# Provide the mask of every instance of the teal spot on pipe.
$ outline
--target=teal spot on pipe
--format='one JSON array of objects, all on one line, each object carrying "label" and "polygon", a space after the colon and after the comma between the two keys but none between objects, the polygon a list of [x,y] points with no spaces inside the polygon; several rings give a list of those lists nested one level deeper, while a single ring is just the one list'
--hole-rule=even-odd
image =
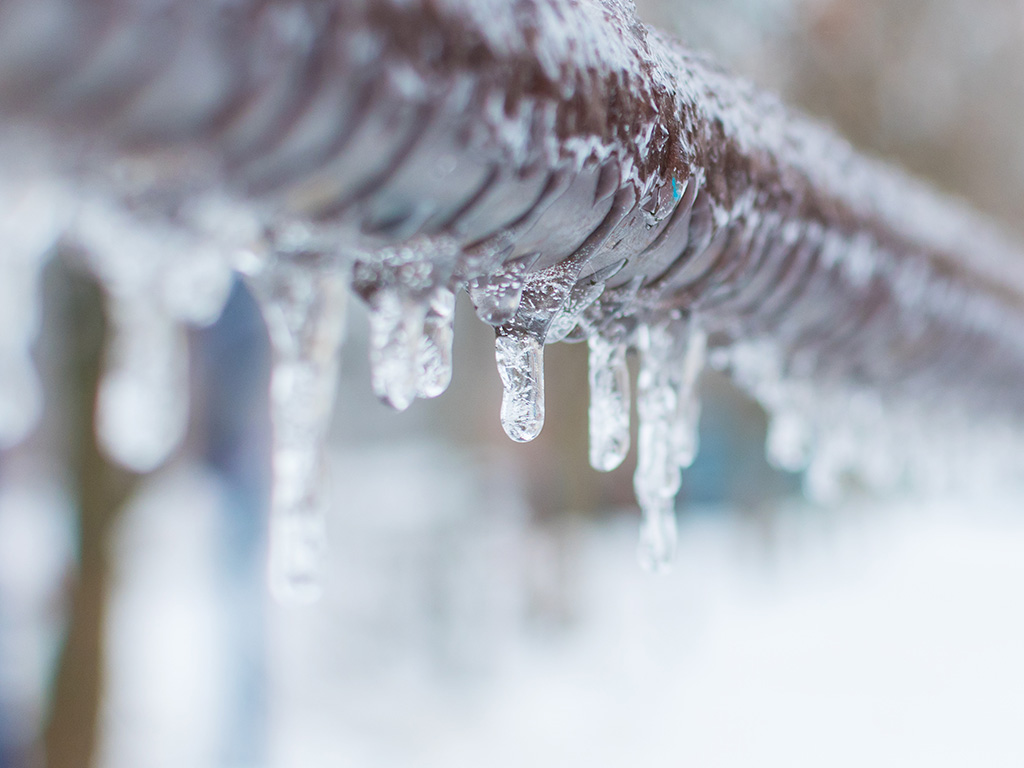
[{"label": "teal spot on pipe", "polygon": [[673,199],[674,201],[678,201],[681,195],[680,191],[679,191],[677,182],[675,178],[672,178],[671,182]]}]

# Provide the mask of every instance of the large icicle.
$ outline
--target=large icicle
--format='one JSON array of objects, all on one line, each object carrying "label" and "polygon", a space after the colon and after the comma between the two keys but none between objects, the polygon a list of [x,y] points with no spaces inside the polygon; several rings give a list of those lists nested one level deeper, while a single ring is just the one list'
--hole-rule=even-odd
[{"label": "large icicle", "polygon": [[696,449],[696,436],[699,408],[695,389],[697,378],[703,365],[706,342],[704,335],[692,322],[666,321],[640,327],[637,332],[637,346],[641,357],[637,386],[637,407],[639,419],[637,457],[634,488],[642,514],[639,560],[644,567],[654,572],[665,572],[670,568],[676,545],[675,499],[681,484],[681,469],[693,462]]},{"label": "large icicle", "polygon": [[325,444],[335,394],[344,321],[346,290],[343,272],[335,266],[297,257],[272,261],[249,276],[268,328],[273,356],[270,397],[273,432],[273,478],[269,572],[272,592],[280,599],[306,602],[317,598],[320,592],[319,567],[324,545],[326,505]]},{"label": "large icicle", "polygon": [[589,353],[589,364],[588,368],[590,395],[589,414],[589,457],[591,465],[599,471],[607,472],[615,469],[621,464],[628,452],[630,441],[630,387],[625,334],[621,330],[608,335],[595,334],[588,339]]}]

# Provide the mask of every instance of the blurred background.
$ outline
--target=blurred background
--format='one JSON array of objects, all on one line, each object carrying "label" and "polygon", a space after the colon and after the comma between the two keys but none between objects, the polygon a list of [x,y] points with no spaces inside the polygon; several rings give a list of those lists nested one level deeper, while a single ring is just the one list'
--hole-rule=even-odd
[{"label": "blurred background", "polygon": [[[46,279],[46,321],[38,351],[48,390],[45,423],[30,441],[0,454],[0,768],[48,765],[114,768],[502,766],[1019,765],[1024,764],[1024,519],[1019,488],[995,496],[859,498],[823,509],[802,499],[799,478],[772,470],[763,459],[765,414],[718,375],[704,375],[701,451],[679,497],[680,551],[674,573],[652,578],[636,566],[631,458],[608,476],[590,470],[586,455],[586,349],[560,344],[547,350],[548,420],[541,437],[526,446],[508,442],[498,422],[501,388],[493,361],[493,334],[459,297],[453,386],[440,398],[395,415],[370,393],[364,307],[352,305],[332,438],[332,498],[323,600],[310,607],[272,603],[264,583],[269,456],[266,393],[270,367],[265,330],[252,298],[238,285],[219,323],[191,335],[193,418],[187,445],[170,464],[146,476],[129,475],[106,464],[95,451],[90,425],[95,367],[104,327],[95,288],[67,267],[53,266]],[[996,217],[1019,236],[1024,185],[1024,2],[1009,0],[641,0],[639,15],[828,122],[862,148],[897,162]]]}]

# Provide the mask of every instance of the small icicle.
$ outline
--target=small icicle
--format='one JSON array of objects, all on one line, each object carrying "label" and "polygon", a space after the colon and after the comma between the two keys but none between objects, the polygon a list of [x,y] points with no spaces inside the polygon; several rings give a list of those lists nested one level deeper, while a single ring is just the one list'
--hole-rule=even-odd
[{"label": "small icicle", "polygon": [[25,437],[35,425],[42,411],[42,393],[30,352],[39,326],[39,279],[47,257],[58,235],[65,225],[67,202],[62,188],[44,179],[5,178],[0,183],[0,448],[12,446]]},{"label": "small icicle", "polygon": [[110,458],[125,467],[137,472],[152,471],[167,459],[184,438],[188,419],[188,368],[187,345],[183,328],[146,297],[110,294],[107,311],[111,333],[96,401],[96,428],[99,445]]},{"label": "small icicle", "polygon": [[605,472],[613,470],[621,464],[628,452],[630,441],[630,390],[629,373],[626,360],[627,344],[622,335],[606,336],[595,334],[588,339],[590,400],[589,411],[589,456],[591,465],[597,470]]},{"label": "small icicle", "polygon": [[325,445],[335,393],[346,302],[345,282],[341,271],[314,264],[280,260],[267,265],[250,279],[269,330],[272,349],[271,412],[273,431],[273,480],[269,571],[272,592],[280,599],[306,603],[320,596],[319,567],[324,545],[326,506]]},{"label": "small icicle", "polygon": [[543,344],[540,338],[527,333],[516,332],[507,334],[501,334],[496,337],[496,360],[500,377],[504,388],[501,410],[501,423],[507,435],[515,441],[526,442],[533,440],[541,432],[544,418]]},{"label": "small icicle", "polygon": [[372,387],[378,398],[398,411],[404,411],[410,406],[423,386],[428,383],[422,372],[425,325],[428,309],[424,302],[410,296],[400,286],[388,286],[376,291],[370,302],[370,356]]},{"label": "small icicle", "polygon": [[455,293],[448,287],[439,287],[432,293],[424,324],[424,333],[421,339],[417,372],[417,396],[425,398],[437,397],[447,389],[452,377],[452,361],[453,327],[455,304]]},{"label": "small icicle", "polygon": [[634,476],[634,488],[643,516],[639,554],[641,565],[652,572],[666,572],[670,567],[675,549],[675,530],[674,501],[681,484],[679,453],[674,432],[680,391],[668,372],[680,362],[672,359],[674,340],[668,325],[660,324],[653,326],[642,326],[638,329],[637,340],[640,357],[637,402],[639,420],[636,470]]}]

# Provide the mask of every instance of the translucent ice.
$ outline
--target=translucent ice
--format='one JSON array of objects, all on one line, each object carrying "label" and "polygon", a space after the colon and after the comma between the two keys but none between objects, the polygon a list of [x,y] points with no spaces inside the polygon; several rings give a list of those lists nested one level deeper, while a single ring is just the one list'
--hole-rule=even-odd
[{"label": "translucent ice", "polygon": [[513,333],[506,335],[498,335],[496,339],[496,360],[500,377],[504,388],[501,409],[501,423],[507,435],[518,442],[532,441],[541,431],[544,419],[543,343],[538,337],[524,333]]},{"label": "translucent ice", "polygon": [[0,448],[15,444],[33,428],[42,410],[42,398],[30,352],[39,326],[39,278],[47,256],[64,224],[67,206],[60,188],[46,181],[5,179],[0,184]]},{"label": "translucent ice", "polygon": [[424,347],[431,343],[425,336],[425,325],[428,308],[424,302],[410,296],[399,286],[389,286],[380,289],[372,297],[369,314],[371,379],[374,392],[382,401],[399,411],[405,411],[414,401],[422,386],[430,388],[426,373],[420,374],[427,357],[439,358],[436,349],[425,352]]},{"label": "translucent ice", "polygon": [[326,506],[324,449],[335,393],[346,300],[345,280],[341,271],[330,265],[283,259],[266,265],[259,273],[250,276],[268,328],[272,347],[271,408],[273,431],[273,480],[271,526],[270,577],[272,591],[281,599],[306,602],[320,595],[318,572],[323,549]]},{"label": "translucent ice", "polygon": [[651,326],[641,326],[637,333],[637,344],[640,355],[640,367],[637,384],[638,437],[637,464],[634,476],[634,488],[643,517],[642,527],[641,564],[653,571],[664,571],[669,567],[674,554],[674,499],[680,487],[681,475],[675,436],[675,421],[679,406],[679,388],[671,376],[675,340],[668,324],[659,324]]},{"label": "translucent ice", "polygon": [[455,294],[449,287],[438,287],[431,295],[424,323],[423,334],[420,341],[419,358],[417,368],[417,396],[425,398],[437,397],[446,390],[451,380],[452,366],[453,326],[455,304]]},{"label": "translucent ice", "polygon": [[144,297],[129,297],[111,294],[107,303],[110,337],[104,356],[104,365],[96,401],[96,428],[99,445],[111,459],[136,472],[149,472],[167,459],[184,438],[188,420],[188,367],[186,338],[181,326]]},{"label": "translucent ice", "polygon": [[588,338],[590,403],[589,408],[589,455],[591,466],[600,471],[611,471],[620,465],[628,452],[630,441],[630,390],[629,373],[626,360],[627,346],[623,333],[611,336],[595,335]]},{"label": "translucent ice", "polygon": [[517,260],[505,265],[497,274],[471,279],[467,285],[467,291],[479,317],[482,321],[494,326],[504,325],[512,320],[519,307],[524,286],[524,276],[535,258],[530,258]]}]

